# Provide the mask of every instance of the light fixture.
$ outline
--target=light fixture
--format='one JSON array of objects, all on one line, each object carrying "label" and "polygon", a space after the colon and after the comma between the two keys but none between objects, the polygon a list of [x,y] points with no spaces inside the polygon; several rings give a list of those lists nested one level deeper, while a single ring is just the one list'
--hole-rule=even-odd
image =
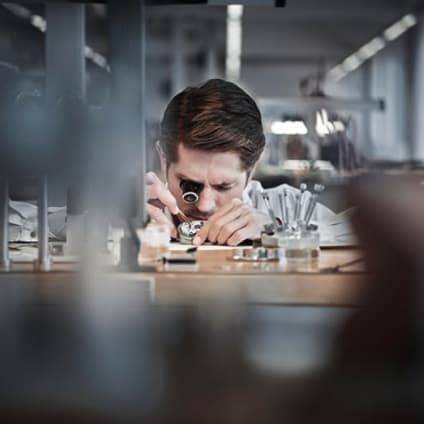
[{"label": "light fixture", "polygon": [[316,120],[315,131],[319,137],[324,137],[339,132],[343,132],[346,130],[346,126],[344,122],[339,119],[329,119],[328,113],[326,109],[322,109],[316,112]]},{"label": "light fixture", "polygon": [[364,61],[363,61],[357,53],[355,53],[348,57],[343,61],[342,65],[346,71],[351,72],[355,70],[361,66]]},{"label": "light fixture", "polygon": [[412,14],[408,14],[388,28],[384,32],[384,36],[388,41],[392,41],[398,38],[410,28],[417,24],[417,20],[416,16]]},{"label": "light fixture", "polygon": [[344,78],[350,73],[359,68],[362,64],[376,55],[380,51],[385,48],[387,44],[397,39],[409,29],[416,25],[418,22],[416,15],[412,14],[407,14],[390,26],[379,36],[372,39],[367,43],[362,46],[355,52],[342,61],[343,62],[333,67],[327,74],[328,79],[337,82]]},{"label": "light fixture", "polygon": [[229,5],[227,8],[227,27],[226,60],[226,79],[236,82],[240,79],[241,65],[242,35],[242,26],[243,6],[239,5]]},{"label": "light fixture", "polygon": [[357,53],[359,57],[361,57],[364,61],[369,59],[379,52],[380,51],[386,46],[386,44],[385,40],[381,37],[375,37],[370,41],[360,48]]}]

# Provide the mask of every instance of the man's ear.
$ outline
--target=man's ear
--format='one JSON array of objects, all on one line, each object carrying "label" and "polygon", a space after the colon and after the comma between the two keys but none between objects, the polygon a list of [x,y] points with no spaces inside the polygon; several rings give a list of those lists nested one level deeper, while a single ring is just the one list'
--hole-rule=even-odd
[{"label": "man's ear", "polygon": [[157,141],[156,144],[156,149],[158,153],[160,161],[161,169],[162,172],[165,177],[167,174],[167,170],[168,166],[166,158],[162,148],[159,141]]}]

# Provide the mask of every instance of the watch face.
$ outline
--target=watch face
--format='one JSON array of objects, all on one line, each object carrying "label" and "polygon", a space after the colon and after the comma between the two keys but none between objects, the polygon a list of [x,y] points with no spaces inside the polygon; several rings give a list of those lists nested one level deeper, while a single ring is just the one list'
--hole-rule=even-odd
[{"label": "watch face", "polygon": [[178,231],[181,244],[182,243],[187,244],[191,244],[194,237],[203,225],[203,221],[193,221],[189,222],[185,222],[181,223],[178,227]]}]

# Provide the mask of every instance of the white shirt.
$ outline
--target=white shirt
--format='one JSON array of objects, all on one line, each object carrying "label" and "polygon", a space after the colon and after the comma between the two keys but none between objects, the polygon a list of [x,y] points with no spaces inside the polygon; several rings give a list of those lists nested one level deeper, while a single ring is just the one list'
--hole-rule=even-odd
[{"label": "white shirt", "polygon": [[[242,196],[242,201],[247,204],[261,211],[266,213],[267,209],[261,194],[262,192],[266,191],[269,197],[272,209],[277,217],[282,218],[279,196],[285,189],[287,194],[287,204],[289,216],[293,218],[296,201],[296,195],[301,191],[287,184],[283,184],[270,189],[265,190],[261,184],[259,181],[252,180],[247,186]],[[329,221],[335,218],[336,214],[324,205],[318,203],[311,220],[316,223]],[[311,195],[310,191],[306,191],[303,197],[301,213],[300,217],[304,217]]]},{"label": "white shirt", "polygon": [[[350,223],[349,217],[354,209],[349,209],[339,214],[334,213],[331,209],[319,203],[317,203],[314,213],[313,213],[311,221],[319,226],[321,241],[327,242],[334,244],[347,242],[357,243],[353,238],[353,232]],[[301,190],[286,184],[284,184],[265,190],[259,181],[252,180],[247,186],[242,195],[242,201],[247,204],[267,214],[267,208],[261,194],[264,190],[268,195],[272,209],[276,217],[280,218],[282,217],[279,194],[283,194],[285,188],[287,195],[287,206],[290,219],[293,219],[296,201],[296,196]],[[301,212],[301,217],[304,217],[312,194],[307,190],[303,197]]]},{"label": "white shirt", "polygon": [[[270,189],[265,190],[259,181],[251,180],[248,184],[242,195],[242,201],[250,206],[267,214],[267,209],[261,194],[264,190],[268,194],[273,211],[276,216],[281,219],[281,210],[279,196],[285,189],[287,193],[287,204],[290,217],[293,217],[298,189],[286,184],[283,184]],[[37,207],[31,204],[24,202],[19,202],[9,201],[9,227],[10,231],[9,238],[10,241],[26,241],[37,240],[35,235],[37,224]],[[319,229],[321,236],[321,240],[336,241],[340,241],[340,237],[351,238],[352,232],[348,219],[349,213],[336,214],[324,205],[317,203],[316,207],[311,220],[314,223],[319,225]],[[61,208],[49,208],[49,223],[50,235],[59,239],[64,239],[65,235],[65,227],[66,207]],[[303,198],[301,213],[301,217],[304,217],[311,194],[310,192],[306,191]]]}]

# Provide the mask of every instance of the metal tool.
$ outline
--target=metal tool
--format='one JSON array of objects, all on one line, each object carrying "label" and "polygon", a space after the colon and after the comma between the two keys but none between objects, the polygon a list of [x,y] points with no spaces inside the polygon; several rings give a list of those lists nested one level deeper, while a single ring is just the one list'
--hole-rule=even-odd
[{"label": "metal tool", "polygon": [[282,226],[284,230],[285,229],[288,227],[287,217],[285,216],[284,205],[284,201],[283,194],[281,193],[278,194],[280,209],[280,214],[282,222]]},{"label": "metal tool", "polygon": [[284,201],[283,205],[284,211],[284,216],[285,214],[284,220],[288,228],[290,225],[290,220],[288,208],[288,196],[287,189],[285,186],[283,189],[283,195]]},{"label": "metal tool", "polygon": [[276,231],[280,231],[281,230],[281,226],[278,221],[271,206],[268,193],[264,192],[261,193],[263,199],[269,215],[272,221]]},{"label": "metal tool", "polygon": [[313,190],[313,192],[309,200],[308,206],[306,211],[305,214],[304,221],[306,226],[308,226],[316,207],[317,202],[319,195],[323,192],[325,188],[323,185],[319,184],[315,184]]},{"label": "metal tool", "polygon": [[307,189],[307,185],[305,183],[301,183],[303,184],[300,184],[300,191],[301,192],[296,195],[296,202],[294,218],[295,224],[299,220],[301,212],[303,206],[303,202],[304,194]]},{"label": "metal tool", "polygon": [[[149,199],[147,203],[156,207],[160,209],[164,209],[165,207],[163,203],[158,199]],[[180,222],[189,222],[190,220],[178,207],[178,212],[175,214],[174,215],[178,218]]]},{"label": "metal tool", "polygon": [[295,205],[293,217],[293,224],[296,225],[298,218],[300,206],[300,193],[296,193],[295,198]]},{"label": "metal tool", "polygon": [[361,257],[354,260],[341,264],[331,267],[328,267],[319,269],[320,274],[321,273],[335,273],[340,271],[341,269],[349,267],[365,261],[365,257]]},{"label": "metal tool", "polygon": [[179,208],[178,211],[176,215],[175,215],[180,221],[181,222],[189,222],[190,220]]}]

